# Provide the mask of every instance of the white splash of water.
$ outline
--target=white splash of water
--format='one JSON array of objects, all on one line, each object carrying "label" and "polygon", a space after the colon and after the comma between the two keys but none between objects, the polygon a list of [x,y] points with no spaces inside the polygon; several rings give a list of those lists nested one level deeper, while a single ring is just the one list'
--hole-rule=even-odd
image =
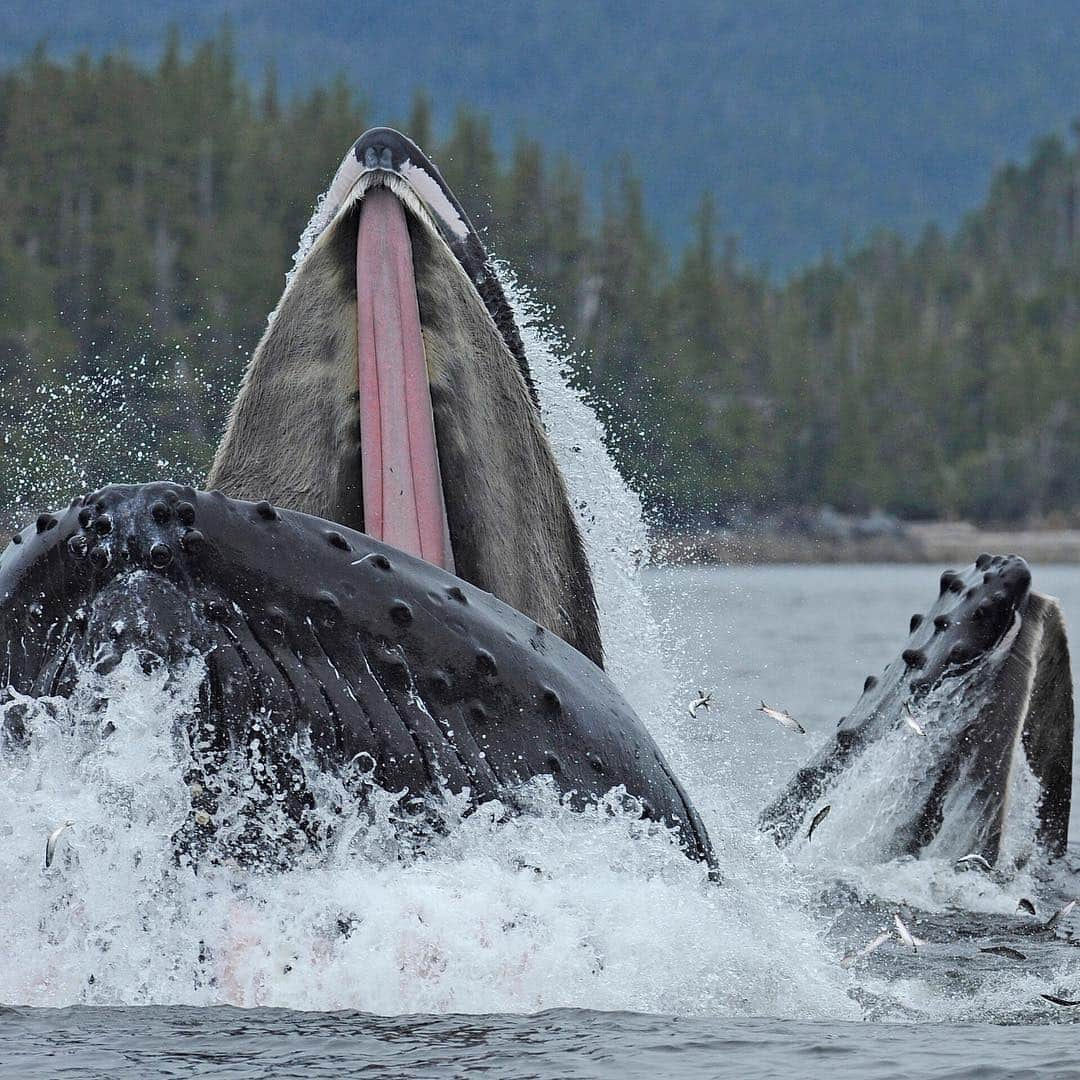
[{"label": "white splash of water", "polygon": [[665,647],[641,588],[638,575],[648,556],[649,542],[640,498],[623,480],[607,447],[603,426],[593,410],[570,385],[565,343],[543,325],[543,314],[517,282],[509,267],[498,265],[499,276],[520,329],[526,355],[538,392],[544,424],[564,476],[594,577],[607,665],[616,681],[636,706],[644,711],[656,703],[657,689],[666,685],[670,668],[664,655]]},{"label": "white splash of water", "polygon": [[[415,855],[396,840],[390,821],[393,797],[342,822],[331,783],[316,792],[316,813],[334,826],[337,842],[282,872],[268,874],[203,864],[198,873],[174,860],[172,838],[190,812],[185,727],[203,670],[197,661],[184,674],[144,673],[131,655],[106,677],[85,673],[70,701],[10,701],[3,719],[20,719],[30,744],[0,754],[0,809],[4,838],[0,856],[0,899],[6,916],[0,935],[0,1001],[37,1005],[178,1003],[367,1010],[383,1013],[529,1011],[563,1006],[651,1011],[804,1014],[813,1007],[850,1012],[825,962],[792,961],[791,945],[807,932],[798,913],[744,907],[748,895],[740,887],[718,888],[679,851],[668,831],[647,825],[613,799],[589,812],[571,812],[543,785],[530,792],[533,812],[507,821],[497,803],[457,817],[453,828]],[[44,868],[45,836],[65,819],[75,822],[61,837],[52,867]]]},{"label": "white splash of water", "polygon": [[[678,628],[660,620],[646,597],[641,577],[651,550],[641,497],[623,479],[608,448],[610,438],[593,408],[573,385],[569,345],[505,264],[495,263],[498,275],[515,315],[540,400],[543,421],[561,469],[585,544],[596,589],[607,671],[643,719],[698,803],[721,779],[722,760],[718,754],[703,758],[698,744],[699,729],[687,723],[686,709],[702,682],[702,673],[688,671],[678,639]],[[735,811],[729,799],[724,815],[734,814],[740,827],[752,828],[750,813]],[[724,692],[713,680],[718,700]]]},{"label": "white splash of water", "polygon": [[16,430],[6,430],[2,439],[3,489],[0,493],[0,528],[19,526],[43,508],[64,506],[72,496],[109,483],[140,483],[167,477],[181,483],[201,483],[208,463],[195,457],[177,419],[162,413],[160,403],[197,393],[215,413],[223,414],[232,388],[208,380],[194,361],[178,348],[172,355],[146,353],[124,370],[66,374],[62,382],[36,385],[25,381],[33,368],[15,369],[5,376],[5,388],[14,400],[24,399]]}]

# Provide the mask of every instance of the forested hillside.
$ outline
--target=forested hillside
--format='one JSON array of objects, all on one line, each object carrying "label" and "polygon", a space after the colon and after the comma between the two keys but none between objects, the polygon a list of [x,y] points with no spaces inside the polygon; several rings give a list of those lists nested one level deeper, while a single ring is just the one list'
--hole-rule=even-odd
[{"label": "forested hillside", "polygon": [[407,0],[395,2],[252,0],[6,0],[0,7],[0,66],[19,63],[43,39],[54,56],[69,57],[86,48],[95,56],[122,46],[141,62],[157,62],[166,26],[175,21],[188,45],[205,40],[228,19],[237,42],[237,62],[244,77],[261,79],[268,62],[276,65],[284,97],[309,91],[340,72],[369,103],[375,119],[404,114],[418,88],[433,95],[435,129],[444,136],[461,105],[489,115],[497,147],[507,153],[516,133],[527,132],[553,153],[565,149],[584,168],[591,203],[601,198],[604,165],[626,154],[640,173],[651,220],[678,246],[686,240],[689,216],[703,189],[714,191],[724,228],[736,234],[750,261],[781,275],[863,239],[877,226],[893,227],[911,239],[932,219],[951,229],[977,202],[991,169],[1025,152],[1031,139],[1045,132],[1064,132],[1080,101],[1080,57],[1073,0],[983,0],[977,3],[942,3],[938,0],[756,0],[749,4],[708,0]]},{"label": "forested hillside", "polygon": [[[669,519],[718,522],[740,512],[829,502],[844,508],[999,519],[1077,512],[1080,500],[1080,156],[1056,137],[1039,143],[1028,162],[996,173],[984,206],[951,235],[931,228],[914,244],[885,232],[844,258],[815,265],[779,286],[744,264],[734,243],[720,235],[724,209],[705,197],[687,227],[690,242],[674,258],[645,208],[637,166],[611,169],[600,214],[588,215],[579,155],[551,155],[524,137],[505,158],[495,151],[486,118],[460,111],[448,138],[432,139],[430,105],[421,98],[400,122],[427,146],[503,258],[529,283],[580,352],[575,371],[610,420],[614,449],[657,513]],[[121,54],[57,64],[40,51],[0,80],[0,415],[4,433],[0,486],[10,499],[28,497],[26,463],[65,457],[94,464],[90,481],[114,477],[149,478],[169,469],[199,474],[219,433],[225,403],[280,291],[298,235],[343,153],[372,118],[343,80],[284,100],[272,81],[252,88],[238,73],[231,44],[221,37],[185,56],[174,37],[157,66],[145,69]],[[145,427],[162,441],[141,465],[110,433],[116,427],[96,386],[149,371]]]}]

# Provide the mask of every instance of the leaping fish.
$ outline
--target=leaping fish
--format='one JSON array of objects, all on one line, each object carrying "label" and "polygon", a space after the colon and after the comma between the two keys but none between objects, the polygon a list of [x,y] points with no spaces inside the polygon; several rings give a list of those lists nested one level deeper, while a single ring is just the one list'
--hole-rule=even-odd
[{"label": "leaping fish", "polygon": [[917,946],[927,944],[912,934],[901,918],[899,912],[894,915],[894,924],[898,935],[903,943],[910,946],[913,951],[917,953]]},{"label": "leaping fish", "polygon": [[59,840],[64,831],[74,825],[74,821],[67,820],[49,833],[47,839],[44,864],[46,868],[51,867]]},{"label": "leaping fish", "polygon": [[886,929],[880,933],[866,945],[860,949],[846,954],[840,961],[842,967],[847,968],[856,961],[867,957],[893,936],[891,931]]},{"label": "leaping fish", "polygon": [[1035,916],[1036,914],[1036,909],[1034,904],[1029,898],[1023,897],[1018,902],[1017,907],[1017,911],[1023,911]]},{"label": "leaping fish", "polygon": [[709,709],[712,698],[712,693],[699,689],[698,696],[688,707],[689,714],[692,718],[696,716],[699,710],[704,709]]},{"label": "leaping fish", "polygon": [[926,737],[926,732],[916,719],[911,709],[909,704],[905,701],[903,706],[904,722],[915,734],[924,738]]},{"label": "leaping fish", "polygon": [[1055,911],[1045,924],[1046,929],[1052,928],[1070,913],[1077,904],[1077,900],[1073,899],[1061,908]]},{"label": "leaping fish", "polygon": [[766,705],[764,701],[762,700],[758,710],[777,722],[787,730],[803,734],[805,734],[805,729],[789,712],[772,708]]},{"label": "leaping fish", "polygon": [[1026,955],[1014,948],[1007,946],[993,946],[978,949],[981,953],[1005,957],[1017,961],[1022,961],[1027,959]]},{"label": "leaping fish", "polygon": [[1040,994],[1040,996],[1049,1002],[1063,1007],[1074,1008],[1080,1005],[1080,1000],[1071,1000],[1047,994]]},{"label": "leaping fish", "polygon": [[987,872],[992,872],[992,865],[981,855],[977,853],[970,853],[956,860],[955,867],[965,866],[966,867],[975,866]]},{"label": "leaping fish", "polygon": [[808,841],[812,839],[812,836],[815,830],[824,820],[828,815],[831,809],[831,804],[826,804],[822,809],[818,811],[813,818],[807,832],[806,837]]}]

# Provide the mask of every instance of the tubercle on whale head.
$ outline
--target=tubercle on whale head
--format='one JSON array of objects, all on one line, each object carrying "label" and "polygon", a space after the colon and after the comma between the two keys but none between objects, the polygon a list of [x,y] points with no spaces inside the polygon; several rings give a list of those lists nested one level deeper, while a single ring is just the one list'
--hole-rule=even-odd
[{"label": "tubercle on whale head", "polygon": [[[985,554],[963,570],[945,570],[940,577],[938,599],[927,612],[912,614],[909,624],[909,637],[898,661],[886,669],[886,677],[868,676],[863,688],[863,697],[867,703],[894,693],[894,671],[907,683],[915,699],[922,697],[947,677],[961,674],[992,652],[1014,629],[1018,619],[1022,617],[1031,592],[1031,571],[1024,559],[1014,554],[993,556]],[[861,724],[865,709],[860,707],[845,724]]]},{"label": "tubercle on whale head", "polygon": [[[12,545],[0,554],[0,568],[5,582],[22,583],[24,573],[40,579],[37,591],[40,597],[63,605],[65,596],[84,590],[91,596],[119,574],[139,567],[174,576],[183,575],[188,559],[205,547],[206,539],[195,526],[197,493],[192,487],[163,482],[145,487],[155,495],[137,527],[130,519],[132,505],[124,494],[129,488],[111,486],[74,498],[66,509],[39,514],[35,522],[14,536]],[[0,595],[0,605],[13,599],[9,594]]]}]

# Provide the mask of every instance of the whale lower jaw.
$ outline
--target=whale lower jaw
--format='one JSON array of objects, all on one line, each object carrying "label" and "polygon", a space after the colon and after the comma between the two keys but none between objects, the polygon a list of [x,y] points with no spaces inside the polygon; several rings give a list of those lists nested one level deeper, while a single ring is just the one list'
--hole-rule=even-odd
[{"label": "whale lower jaw", "polygon": [[[1008,823],[1035,820],[1035,849],[1046,857],[1060,857],[1066,850],[1072,786],[1073,705],[1068,643],[1063,615],[1057,599],[1028,591],[1030,575],[1022,559],[985,556],[983,564],[943,575],[940,598],[925,616],[912,616],[912,635],[902,655],[879,677],[869,677],[860,699],[827,745],[793,777],[760,817],[759,826],[783,846],[805,834],[811,815],[827,802],[839,810],[845,798],[857,799],[868,785],[887,783],[891,801],[901,803],[902,812],[866,822],[862,840],[878,862],[901,855],[925,854],[954,860],[975,852],[992,864],[1026,858],[1031,848],[1010,849]],[[909,709],[926,734],[920,737],[904,720]]]},{"label": "whale lower jaw", "polygon": [[[191,815],[177,843],[189,852],[214,848],[214,792],[219,766],[238,754],[258,766],[262,802],[277,806],[291,825],[290,843],[310,843],[310,795],[295,748],[306,747],[307,765],[342,778],[360,763],[365,782],[419,804],[449,793],[475,803],[512,799],[517,787],[546,777],[573,807],[582,807],[621,787],[647,819],[673,829],[687,855],[712,862],[710,842],[697,815],[648,732],[600,668],[540,625],[495,598],[421,559],[319,518],[166,483],[107,487],[54,514],[43,514],[0,555],[0,680],[20,695],[68,698],[85,669],[106,671],[132,652],[143,662],[178,669],[195,658],[206,668],[186,733],[193,748]],[[250,847],[232,855],[273,865],[281,852]]]}]

